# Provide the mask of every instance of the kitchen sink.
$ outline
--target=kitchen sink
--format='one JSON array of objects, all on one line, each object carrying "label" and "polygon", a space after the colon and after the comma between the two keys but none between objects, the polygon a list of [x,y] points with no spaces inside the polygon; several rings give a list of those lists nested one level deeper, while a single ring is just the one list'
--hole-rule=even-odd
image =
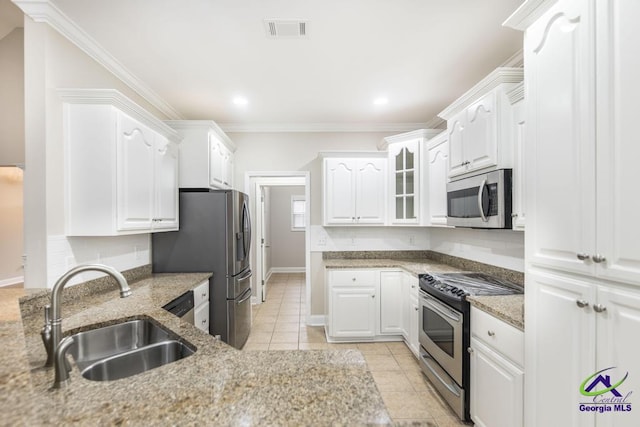
[{"label": "kitchen sink", "polygon": [[82,376],[87,379],[97,381],[106,381],[115,380],[131,376],[175,361],[191,355],[194,351],[181,342],[175,340],[171,340],[153,344],[140,348],[111,356],[101,360],[81,370]]},{"label": "kitchen sink", "polygon": [[68,352],[73,358],[78,368],[84,377],[90,380],[103,381],[125,378],[178,360],[193,354],[195,350],[178,340],[176,336],[166,329],[147,319],[136,319],[117,324],[89,330],[72,335],[74,342],[70,347]]}]

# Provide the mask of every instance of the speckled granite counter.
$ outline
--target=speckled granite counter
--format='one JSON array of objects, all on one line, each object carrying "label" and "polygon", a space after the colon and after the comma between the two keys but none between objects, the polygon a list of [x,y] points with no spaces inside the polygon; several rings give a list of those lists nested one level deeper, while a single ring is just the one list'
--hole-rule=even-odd
[{"label": "speckled granite counter", "polygon": [[467,299],[471,305],[491,314],[511,325],[519,329],[524,331],[524,295],[519,295],[485,296],[469,296]]},{"label": "speckled granite counter", "polygon": [[[108,382],[89,381],[81,377],[77,369],[71,371],[71,384],[64,390],[49,391],[53,378],[53,370],[41,368],[46,357],[39,333],[43,321],[41,309],[33,307],[46,301],[43,295],[30,298],[28,302],[23,302],[22,319],[0,320],[0,345],[12,351],[0,352],[0,405],[3,409],[0,425],[275,425],[388,424],[390,420],[361,352],[352,350],[336,351],[241,352],[215,339],[160,308],[165,304],[207,278],[207,274],[159,274],[131,284],[133,296],[121,300],[116,289],[77,298],[66,298],[63,304],[63,331],[71,333],[85,329],[90,325],[106,325],[123,319],[150,317],[178,335],[197,350],[192,356],[129,378]],[[0,299],[6,302],[10,297],[0,294]]]},{"label": "speckled granite counter", "polygon": [[440,262],[428,260],[415,260],[411,259],[407,260],[393,259],[324,259],[325,268],[334,269],[363,268],[399,268],[415,275],[430,272],[458,272],[463,270]]}]

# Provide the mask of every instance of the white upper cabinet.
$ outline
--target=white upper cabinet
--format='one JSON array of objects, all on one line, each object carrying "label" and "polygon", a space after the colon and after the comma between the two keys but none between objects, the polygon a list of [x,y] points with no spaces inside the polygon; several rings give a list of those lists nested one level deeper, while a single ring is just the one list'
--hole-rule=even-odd
[{"label": "white upper cabinet", "polygon": [[234,160],[235,145],[214,121],[200,120],[181,120],[179,121],[168,121],[164,122],[174,129],[183,137],[183,141],[180,145],[180,165],[179,188],[204,188],[227,189],[233,188]]},{"label": "white upper cabinet", "polygon": [[369,157],[365,158],[351,157],[336,158],[328,157],[323,160],[324,188],[324,225],[384,225],[386,218],[386,204],[387,162],[385,157]]},{"label": "white upper cabinet", "polygon": [[447,199],[446,188],[449,163],[449,143],[447,131],[444,131],[437,136],[426,142],[427,152],[427,173],[425,174],[428,178],[425,186],[427,189],[426,196],[428,200],[426,220],[424,225],[433,226],[446,226],[447,222]]},{"label": "white upper cabinet", "polygon": [[523,231],[525,227],[526,214],[525,203],[526,198],[525,189],[525,126],[526,120],[525,115],[524,84],[520,83],[510,90],[507,94],[512,105],[511,114],[513,150],[514,161],[512,175],[512,228],[515,230]]},{"label": "white upper cabinet", "polygon": [[81,89],[60,91],[64,104],[65,178],[65,231],[67,236],[105,236],[178,230],[178,152],[177,143],[180,139],[177,133],[115,90],[102,90]]},{"label": "white upper cabinet", "polygon": [[511,168],[513,164],[511,142],[510,104],[506,96],[507,91],[523,79],[523,70],[519,68],[498,68],[457,100],[450,106],[438,115],[447,121],[447,131],[449,143],[449,167],[448,178],[455,179],[481,171],[502,168]]},{"label": "white upper cabinet", "polygon": [[569,0],[556,3],[538,18],[527,30],[525,40],[525,59],[529,70],[525,80],[526,118],[527,228],[532,224],[535,230],[528,239],[529,262],[536,265],[640,285],[640,231],[636,218],[640,208],[636,185],[640,180],[640,170],[634,163],[640,156],[640,145],[635,142],[634,110],[640,91],[637,75],[640,70],[636,47],[640,40],[640,32],[631,16],[640,12],[640,3],[631,1],[613,0],[598,2],[587,0]]},{"label": "white upper cabinet", "polygon": [[422,187],[427,174],[425,162],[423,157],[424,145],[428,139],[438,134],[440,130],[423,129],[384,138],[381,149],[386,148],[388,153],[389,175],[389,225],[419,225],[425,216],[427,199],[423,194],[425,190]]}]

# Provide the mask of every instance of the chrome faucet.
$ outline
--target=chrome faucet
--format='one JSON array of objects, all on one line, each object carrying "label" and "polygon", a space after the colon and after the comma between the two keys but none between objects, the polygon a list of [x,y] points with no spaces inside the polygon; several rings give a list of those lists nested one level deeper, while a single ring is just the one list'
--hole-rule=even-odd
[{"label": "chrome faucet", "polygon": [[49,366],[54,365],[56,372],[56,382],[53,388],[59,388],[63,386],[68,378],[68,367],[63,367],[59,365],[66,360],[64,354],[72,342],[70,342],[58,351],[62,337],[62,324],[60,304],[61,303],[62,291],[69,280],[74,276],[85,271],[98,271],[106,273],[116,280],[120,288],[120,298],[131,296],[131,291],[125,277],[118,271],[111,267],[100,264],[87,264],[77,266],[69,270],[57,280],[53,287],[51,295],[51,305],[45,308],[45,315],[46,323],[42,331],[42,337],[47,353],[47,361],[45,366]]}]

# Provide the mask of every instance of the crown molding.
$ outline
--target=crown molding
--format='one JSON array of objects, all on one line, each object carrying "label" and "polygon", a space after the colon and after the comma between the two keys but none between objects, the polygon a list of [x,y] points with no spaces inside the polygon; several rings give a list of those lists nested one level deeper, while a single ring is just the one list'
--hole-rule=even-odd
[{"label": "crown molding", "polygon": [[511,28],[522,31],[526,30],[527,28],[554,4],[558,1],[556,0],[526,0],[516,11],[503,22],[502,26]]},{"label": "crown molding", "polygon": [[400,142],[404,142],[415,139],[422,138],[426,140],[430,139],[439,134],[444,130],[442,129],[419,129],[413,131],[395,135],[390,136],[383,138],[377,145],[378,150],[387,150],[389,144]]},{"label": "crown molding", "polygon": [[225,132],[232,133],[294,133],[298,132],[302,133],[339,132],[403,132],[426,127],[424,123],[220,123],[219,125]]},{"label": "crown molding", "polygon": [[157,109],[171,119],[182,119],[181,114],[171,106],[141,80],[128,70],[96,41],[52,3],[48,0],[12,0],[28,16],[36,22],[46,23],[74,44],[89,56],[103,66]]},{"label": "crown molding", "polygon": [[495,70],[455,101],[447,108],[437,115],[446,120],[457,114],[477,100],[483,95],[502,84],[507,83],[520,83],[524,77],[524,72],[523,68],[500,67]]},{"label": "crown molding", "polygon": [[58,89],[57,92],[64,104],[106,105],[113,106],[154,130],[165,136],[171,141],[179,143],[182,139],[178,132],[160,120],[155,116],[115,89]]},{"label": "crown molding", "polygon": [[168,120],[163,122],[177,131],[198,130],[213,131],[224,143],[231,151],[235,152],[237,148],[236,145],[220,127],[215,121],[211,120]]},{"label": "crown molding", "polygon": [[523,51],[524,50],[520,49],[510,57],[501,64],[500,67],[521,68],[525,67],[524,66],[524,58]]},{"label": "crown molding", "polygon": [[388,155],[386,151],[328,151],[324,152],[318,152],[317,157],[321,159],[328,158],[386,158]]},{"label": "crown molding", "polygon": [[513,87],[513,88],[506,92],[506,95],[512,105],[524,99],[524,82],[521,82]]},{"label": "crown molding", "polygon": [[436,116],[427,122],[425,128],[430,129],[439,129],[441,130],[446,128],[446,121],[441,118],[441,117]]}]

